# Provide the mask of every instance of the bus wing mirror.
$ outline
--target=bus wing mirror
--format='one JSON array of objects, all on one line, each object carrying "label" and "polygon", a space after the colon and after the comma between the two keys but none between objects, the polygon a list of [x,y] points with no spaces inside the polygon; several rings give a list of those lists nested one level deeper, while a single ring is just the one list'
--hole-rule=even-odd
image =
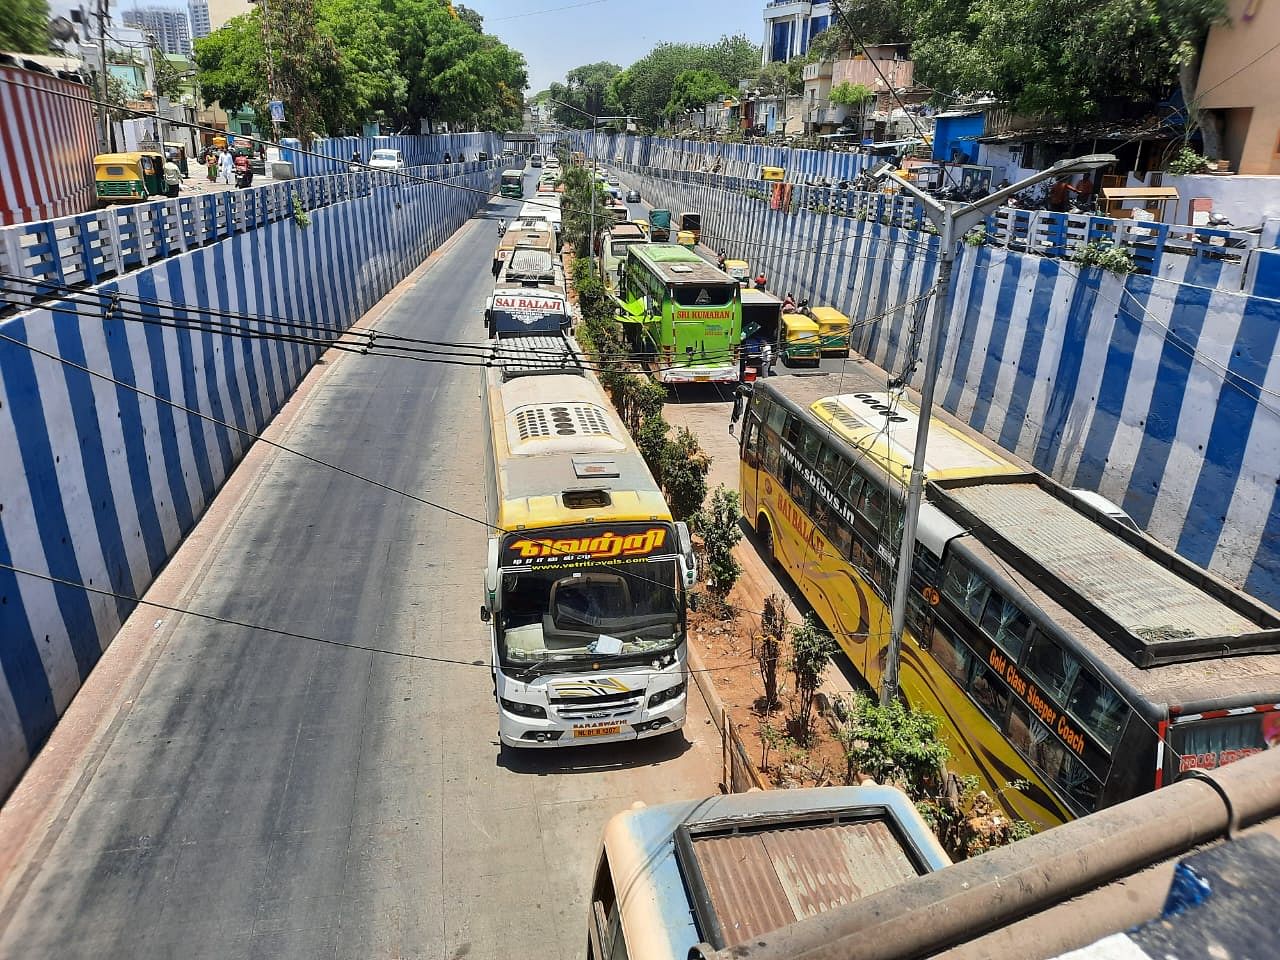
[{"label": "bus wing mirror", "polygon": [[[485,608],[490,615],[500,609],[500,601],[499,586],[500,582],[499,561],[499,541],[497,537],[489,539],[487,561],[484,573],[484,579],[486,598]],[[487,619],[482,613],[482,619]]]},{"label": "bus wing mirror", "polygon": [[690,531],[686,523],[682,522],[676,522],[676,530],[681,562],[681,567],[685,589],[691,589],[696,585],[698,578],[698,565]]},{"label": "bus wing mirror", "polygon": [[491,619],[491,615],[488,607],[484,605],[481,605],[480,610],[480,618],[482,622],[488,623]]}]

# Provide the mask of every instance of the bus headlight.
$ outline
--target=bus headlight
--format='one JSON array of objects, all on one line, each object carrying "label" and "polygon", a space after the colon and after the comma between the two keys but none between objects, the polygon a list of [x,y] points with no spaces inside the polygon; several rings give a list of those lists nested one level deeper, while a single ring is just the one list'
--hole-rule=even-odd
[{"label": "bus headlight", "polygon": [[545,708],[536,704],[518,702],[500,698],[500,703],[503,709],[512,714],[519,716],[536,719],[545,719],[547,715]]},{"label": "bus headlight", "polygon": [[677,698],[684,694],[686,686],[685,682],[681,681],[678,685],[657,692],[651,695],[648,700],[648,708],[652,709],[664,703],[668,702]]}]

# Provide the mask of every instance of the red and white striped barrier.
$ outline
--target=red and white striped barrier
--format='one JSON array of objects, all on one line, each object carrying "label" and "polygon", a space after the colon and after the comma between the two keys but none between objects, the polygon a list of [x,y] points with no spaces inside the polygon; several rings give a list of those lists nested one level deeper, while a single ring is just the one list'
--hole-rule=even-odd
[{"label": "red and white striped barrier", "polygon": [[92,105],[63,95],[92,96],[90,88],[41,73],[0,66],[0,226],[63,217],[87,211],[93,207],[93,158],[98,148]]}]

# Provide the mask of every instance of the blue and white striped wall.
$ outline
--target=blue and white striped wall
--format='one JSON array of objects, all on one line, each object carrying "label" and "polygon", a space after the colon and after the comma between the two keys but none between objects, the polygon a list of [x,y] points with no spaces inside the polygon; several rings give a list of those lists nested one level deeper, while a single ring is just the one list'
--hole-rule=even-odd
[{"label": "blue and white striped wall", "polygon": [[[1124,277],[1062,261],[986,246],[963,249],[956,271],[938,398],[948,410],[1066,484],[1099,491],[1122,506],[1153,536],[1269,604],[1280,604],[1280,272],[1260,269],[1247,292],[1218,288],[1203,275],[1194,284],[1136,275]],[[937,274],[938,238],[918,231],[802,211],[791,214],[729,191],[642,175],[634,178],[647,201],[659,207],[702,211],[704,243],[765,273],[770,289],[838,307],[855,321],[854,348],[897,375],[904,371],[915,353],[910,338],[918,306],[899,307],[927,293]]]},{"label": "blue and white striped wall", "polygon": [[[619,163],[673,170],[716,172],[721,175],[759,179],[762,166],[777,167],[785,170],[787,180],[795,182],[824,178],[834,182],[854,179],[871,164],[874,158],[862,154],[757,145],[680,140],[656,136],[600,135],[595,146],[597,159],[604,164]],[[574,133],[575,148],[592,155],[592,135],[588,133]]]},{"label": "blue and white striped wall", "polygon": [[284,148],[280,158],[293,163],[295,175],[306,176],[345,171],[354,152],[358,150],[366,163],[375,149],[397,149],[401,151],[407,167],[442,163],[446,152],[453,161],[466,160],[475,161],[479,152],[487,152],[490,157],[497,157],[503,149],[502,135],[491,133],[462,133],[414,136],[345,137],[316,140],[303,152]]},{"label": "blue and white striped wall", "polygon": [[[141,595],[209,504],[249,446],[245,436],[81,371],[6,340],[0,340],[0,562],[127,596]],[[150,265],[95,288],[157,301],[198,304],[234,313],[313,323],[319,336],[344,330],[468,219],[484,201],[484,195],[433,184],[395,184],[353,200],[315,209],[306,228],[284,219]],[[318,348],[272,341],[244,339],[88,315],[63,300],[0,321],[1,334],[257,434],[269,422],[317,358]],[[132,609],[128,602],[0,569],[0,797],[15,783]],[[492,192],[500,174],[492,168],[456,178],[456,183]],[[272,331],[270,321],[247,321],[250,330]]]}]

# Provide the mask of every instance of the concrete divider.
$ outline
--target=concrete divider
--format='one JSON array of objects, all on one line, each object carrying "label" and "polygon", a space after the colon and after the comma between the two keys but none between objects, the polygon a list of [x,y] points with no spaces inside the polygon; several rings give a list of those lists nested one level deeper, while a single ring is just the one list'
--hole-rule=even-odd
[{"label": "concrete divider", "polygon": [[[244,223],[223,238],[161,259],[83,290],[136,297],[154,304],[113,309],[108,299],[90,306],[80,296],[62,295],[0,321],[0,532],[0,563],[92,588],[101,594],[0,568],[0,796],[14,784],[134,606],[128,598],[141,595],[210,502],[252,441],[278,410],[321,352],[318,346],[228,335],[237,330],[256,334],[284,332],[327,338],[344,330],[474,214],[496,188],[500,170],[492,164],[441,184],[387,182],[311,209],[307,226],[292,217]],[[199,305],[226,313],[217,320],[234,326],[227,332],[174,327],[173,321],[193,319],[169,305]],[[278,326],[281,320],[308,325],[302,330]]]}]

